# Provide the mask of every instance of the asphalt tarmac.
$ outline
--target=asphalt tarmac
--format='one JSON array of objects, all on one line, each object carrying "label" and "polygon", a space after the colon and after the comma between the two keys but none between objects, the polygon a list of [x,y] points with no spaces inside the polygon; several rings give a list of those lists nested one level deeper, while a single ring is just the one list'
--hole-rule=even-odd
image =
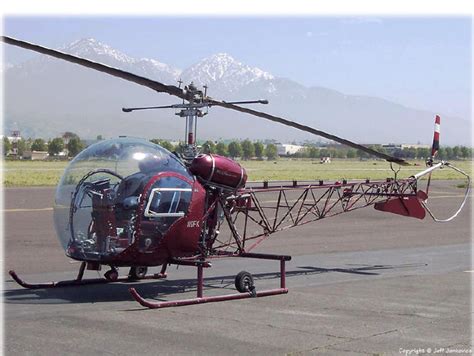
[{"label": "asphalt tarmac", "polygon": [[[370,207],[275,234],[261,244],[255,252],[288,254],[294,257],[287,265],[287,285],[290,291],[285,295],[155,310],[145,309],[134,301],[127,290],[131,285],[149,300],[172,300],[195,296],[195,270],[191,267],[169,268],[168,280],[51,289],[25,290],[4,274],[4,353],[8,355],[126,355],[255,354],[259,355],[306,354],[406,354],[451,353],[464,354],[471,349],[471,286],[473,275],[471,261],[471,197],[466,207],[454,221],[443,224],[435,223],[428,217],[422,221],[379,212]],[[74,278],[79,265],[66,258],[56,238],[52,221],[54,189],[50,188],[5,188],[4,223],[5,273],[13,268],[26,280],[36,282]],[[225,259],[214,262],[212,268],[205,270],[205,295],[235,293],[233,278],[240,270],[247,270],[255,276],[257,290],[279,287],[278,262],[243,259]],[[447,216],[461,200],[462,190],[453,182],[439,182],[429,198],[434,210]],[[97,277],[97,272],[88,271],[85,276]]]}]

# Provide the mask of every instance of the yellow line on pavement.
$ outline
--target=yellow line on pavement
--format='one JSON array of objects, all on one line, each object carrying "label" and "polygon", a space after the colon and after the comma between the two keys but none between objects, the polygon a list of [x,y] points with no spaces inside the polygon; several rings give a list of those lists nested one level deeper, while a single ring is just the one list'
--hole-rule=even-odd
[{"label": "yellow line on pavement", "polygon": [[24,208],[14,209],[7,209],[1,210],[5,213],[14,212],[28,212],[45,211],[51,211],[54,209],[51,207],[47,207],[49,208],[32,208],[28,209]]}]

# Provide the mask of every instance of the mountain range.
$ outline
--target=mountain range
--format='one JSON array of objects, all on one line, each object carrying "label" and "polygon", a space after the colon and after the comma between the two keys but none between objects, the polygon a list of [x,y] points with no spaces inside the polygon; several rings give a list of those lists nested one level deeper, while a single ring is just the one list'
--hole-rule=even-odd
[{"label": "mountain range", "polygon": [[[182,70],[154,59],[134,58],[94,39],[81,39],[59,50],[96,61],[168,84],[176,84],[179,79],[185,83],[194,82],[197,86],[207,85],[209,96],[224,100],[245,100],[268,99],[270,104],[252,106],[255,110],[264,111],[361,143],[431,143],[435,112],[415,109],[377,97],[348,95],[325,87],[306,87],[290,79],[277,77],[264,70],[246,65],[226,53],[218,53]],[[15,65],[4,63],[2,67],[5,85],[4,108],[4,131],[19,129],[24,137],[55,137],[66,131],[72,131],[84,138],[95,138],[98,134],[108,138],[122,135],[151,138],[181,139],[184,135],[184,119],[174,115],[173,110],[168,109],[127,113],[121,111],[122,107],[152,106],[179,103],[177,99],[165,94],[159,94],[138,85],[47,56],[39,55],[29,61]],[[255,117],[218,108],[211,108],[208,115],[199,120],[197,135],[199,139],[245,138],[256,139],[273,139],[284,142],[300,141],[319,141],[318,137]],[[470,121],[462,118],[448,117],[439,113],[442,118],[442,130],[441,143],[471,145]]]}]

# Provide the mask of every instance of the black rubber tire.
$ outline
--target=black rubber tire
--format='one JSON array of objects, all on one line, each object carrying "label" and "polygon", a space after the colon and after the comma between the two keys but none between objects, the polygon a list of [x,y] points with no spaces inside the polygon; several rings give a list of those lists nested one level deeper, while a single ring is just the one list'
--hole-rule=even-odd
[{"label": "black rubber tire", "polygon": [[144,266],[139,266],[137,267],[133,266],[135,267],[131,267],[128,275],[129,279],[134,280],[142,279],[145,278],[148,269]]},{"label": "black rubber tire", "polygon": [[104,275],[105,278],[109,281],[114,282],[118,280],[118,271],[114,269],[107,271]]},{"label": "black rubber tire", "polygon": [[235,286],[237,290],[241,293],[247,292],[251,292],[255,289],[254,284],[253,276],[250,273],[246,271],[241,271],[236,275],[235,280]]}]

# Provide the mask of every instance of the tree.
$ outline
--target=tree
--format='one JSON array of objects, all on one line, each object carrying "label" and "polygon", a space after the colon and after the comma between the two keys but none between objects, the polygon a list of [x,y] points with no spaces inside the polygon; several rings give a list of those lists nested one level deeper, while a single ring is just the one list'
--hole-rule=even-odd
[{"label": "tree", "polygon": [[314,147],[310,147],[309,150],[308,154],[310,159],[318,158],[319,156],[320,149],[316,147],[312,146]]},{"label": "tree", "polygon": [[369,154],[365,151],[358,149],[357,152],[357,156],[362,159],[366,159],[369,158]]},{"label": "tree", "polygon": [[76,136],[77,137],[72,137],[69,141],[67,145],[68,152],[68,156],[71,157],[72,157],[76,156],[79,152],[83,150],[84,146],[84,145],[80,139],[80,138]]},{"label": "tree", "polygon": [[430,155],[430,149],[428,148],[417,148],[416,158],[417,157],[419,159],[427,159]]},{"label": "tree", "polygon": [[347,152],[347,150],[345,149],[340,148],[336,150],[336,153],[334,157],[341,159],[342,159],[346,158]]},{"label": "tree", "polygon": [[254,145],[254,149],[255,155],[258,159],[262,159],[264,152],[264,147],[262,143],[260,142],[255,142]]},{"label": "tree", "polygon": [[235,141],[232,141],[228,146],[228,152],[230,157],[234,158],[242,156],[242,148],[239,142]]},{"label": "tree", "polygon": [[202,146],[202,152],[208,154],[210,154],[215,153],[216,147],[216,146],[213,141],[207,140]]},{"label": "tree", "polygon": [[330,157],[330,153],[328,149],[320,149],[319,152],[319,158],[328,157]]},{"label": "tree", "polygon": [[215,152],[219,155],[223,156],[227,156],[228,154],[227,147],[225,143],[221,142],[219,142],[215,147]]},{"label": "tree", "polygon": [[241,144],[242,150],[242,157],[244,160],[248,160],[252,158],[255,154],[255,151],[254,146],[251,141],[247,139],[248,140],[244,140]]},{"label": "tree", "polygon": [[367,147],[373,150],[384,154],[388,154],[387,150],[383,146],[379,144],[374,144],[376,145],[370,145]]},{"label": "tree", "polygon": [[268,160],[273,160],[277,158],[278,156],[277,149],[276,145],[272,144],[268,144],[265,149],[265,155],[266,155]]},{"label": "tree", "polygon": [[175,150],[175,148],[170,142],[166,140],[156,139],[152,139],[149,141],[155,144],[159,145],[167,150],[171,152]]},{"label": "tree", "polygon": [[294,157],[297,158],[308,158],[309,156],[309,147],[306,146],[304,147],[295,153]]},{"label": "tree", "polygon": [[403,158],[407,157],[405,155],[405,151],[399,148],[395,148],[392,152],[392,156],[395,157],[399,158]]},{"label": "tree", "polygon": [[64,148],[64,143],[62,138],[55,138],[49,142],[48,145],[48,152],[50,156],[54,156],[60,153]]},{"label": "tree", "polygon": [[453,147],[453,159],[459,159],[457,158],[461,157],[461,150],[460,146],[457,146]]},{"label": "tree", "polygon": [[346,156],[347,158],[351,159],[356,158],[357,154],[356,150],[352,149],[348,149]]},{"label": "tree", "polygon": [[445,149],[446,155],[446,159],[450,160],[454,158],[453,149],[450,147],[446,147]]},{"label": "tree", "polygon": [[416,157],[417,153],[417,149],[413,147],[409,147],[411,148],[404,149],[405,153],[405,157],[412,159],[414,159]]},{"label": "tree", "polygon": [[101,135],[97,135],[96,139],[97,141],[101,141],[104,140],[103,136]]},{"label": "tree", "polygon": [[7,156],[12,147],[12,146],[10,142],[6,136],[4,136],[3,139],[3,155],[6,156]]},{"label": "tree", "polygon": [[174,145],[169,142],[170,141],[162,140],[160,144],[162,147],[171,152],[173,152],[175,149]]},{"label": "tree", "polygon": [[74,137],[78,137],[78,135],[72,132],[65,132],[62,137],[65,139],[70,139]]},{"label": "tree", "polygon": [[20,139],[17,143],[17,152],[18,156],[23,156],[25,151],[27,150],[27,141],[23,140],[25,139]]},{"label": "tree", "polygon": [[438,150],[438,158],[443,160],[447,159],[446,149],[444,147],[440,147]]},{"label": "tree", "polygon": [[335,158],[337,154],[337,150],[333,148],[332,148],[328,150],[328,156],[332,158]]},{"label": "tree", "polygon": [[463,159],[468,159],[469,157],[470,159],[471,151],[468,147],[464,146],[462,146],[461,149],[461,155]]},{"label": "tree", "polygon": [[47,146],[46,142],[42,139],[35,139],[32,144],[31,146],[31,150],[34,151],[47,151]]}]

